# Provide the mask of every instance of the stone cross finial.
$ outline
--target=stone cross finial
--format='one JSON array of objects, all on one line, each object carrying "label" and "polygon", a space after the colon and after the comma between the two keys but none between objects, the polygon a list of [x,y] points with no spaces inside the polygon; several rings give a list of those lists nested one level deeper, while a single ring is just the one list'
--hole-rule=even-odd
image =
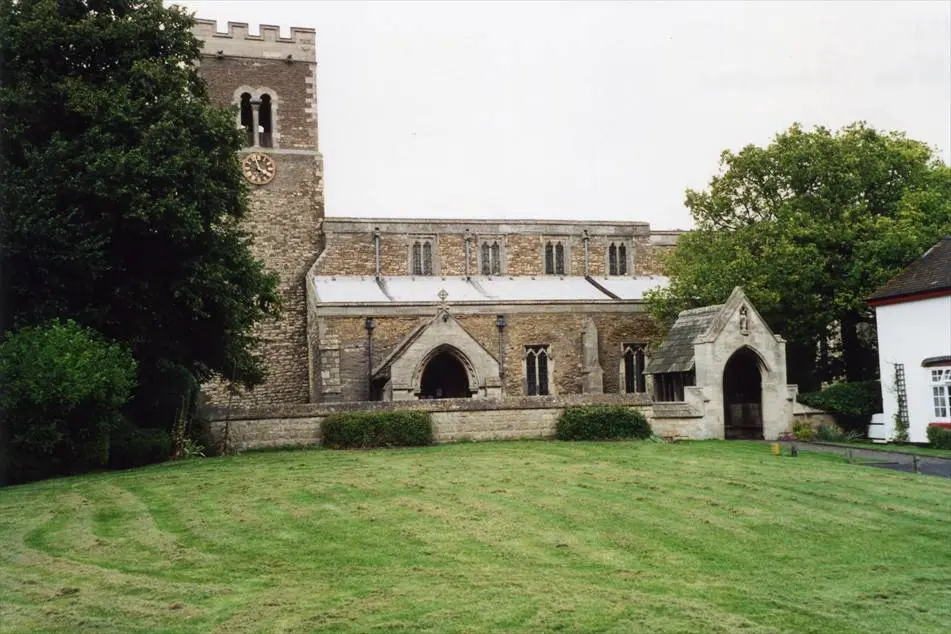
[{"label": "stone cross finial", "polygon": [[447,298],[449,294],[445,289],[441,289],[437,294],[440,300],[440,306],[438,312],[444,322],[448,320],[449,316]]}]

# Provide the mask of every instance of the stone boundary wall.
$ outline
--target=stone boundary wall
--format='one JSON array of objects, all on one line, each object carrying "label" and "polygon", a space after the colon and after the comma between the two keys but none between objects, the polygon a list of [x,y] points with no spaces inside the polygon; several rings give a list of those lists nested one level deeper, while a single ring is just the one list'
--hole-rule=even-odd
[{"label": "stone boundary wall", "polygon": [[[232,409],[229,416],[225,407],[207,407],[201,413],[209,423],[212,436],[218,446],[223,446],[227,432],[229,448],[239,451],[251,449],[319,444],[321,438],[320,425],[325,417],[334,413],[356,411],[426,411],[431,413],[436,443],[468,440],[477,441],[527,438],[550,438],[554,436],[556,421],[564,408],[570,406],[615,404],[628,406],[643,413],[653,424],[651,403],[645,395],[573,395],[538,397],[511,397],[499,399],[444,399],[424,401],[341,403],[266,406],[254,408]],[[663,421],[663,435],[680,436],[677,421]],[[686,418],[683,423],[693,422]]]},{"label": "stone boundary wall", "polygon": [[[431,413],[436,443],[554,437],[556,420],[565,407],[585,405],[624,405],[644,414],[656,435],[667,438],[688,439],[710,438],[710,431],[705,426],[705,418],[687,408],[662,407],[662,417],[646,395],[592,394],[577,394],[540,397],[507,397],[500,399],[450,399],[392,402],[348,402],[317,404],[290,404],[243,408],[206,407],[200,415],[209,422],[211,434],[216,444],[223,448],[226,434],[230,449],[238,451],[253,449],[315,445],[321,441],[321,423],[329,414],[362,411],[425,411]],[[806,420],[815,425],[824,422],[834,422],[832,416],[820,410],[796,411],[794,420]],[[792,421],[788,421],[787,430],[792,430]]]}]

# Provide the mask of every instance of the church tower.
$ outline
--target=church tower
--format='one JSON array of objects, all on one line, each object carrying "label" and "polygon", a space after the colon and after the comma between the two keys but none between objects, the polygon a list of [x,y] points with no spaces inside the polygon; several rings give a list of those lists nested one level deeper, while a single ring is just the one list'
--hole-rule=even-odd
[{"label": "church tower", "polygon": [[[199,71],[207,84],[211,100],[218,105],[236,107],[235,124],[244,130],[246,147],[241,151],[242,170],[251,190],[249,213],[245,220],[254,237],[254,253],[269,269],[278,272],[283,306],[281,320],[261,325],[261,349],[269,375],[265,382],[234,402],[246,406],[307,402],[309,397],[307,355],[305,276],[321,249],[321,225],[324,215],[323,190],[323,165],[318,146],[315,30],[307,28],[291,28],[289,37],[281,37],[278,26],[261,25],[259,35],[249,35],[247,24],[229,22],[227,32],[218,32],[215,20],[198,20],[193,33],[204,43]],[[226,399],[220,386],[208,386],[205,392],[215,404]]]}]

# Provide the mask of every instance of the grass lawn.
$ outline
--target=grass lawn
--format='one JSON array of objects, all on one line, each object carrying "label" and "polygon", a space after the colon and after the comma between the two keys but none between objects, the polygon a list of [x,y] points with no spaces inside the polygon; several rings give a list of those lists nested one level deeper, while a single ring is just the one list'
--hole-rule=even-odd
[{"label": "grass lawn", "polygon": [[262,453],[161,465],[139,470],[56,480],[0,490],[0,632],[489,632],[947,632],[951,621],[951,481],[846,464],[840,456],[804,453],[797,458],[774,458],[765,444],[714,441],[675,444],[536,442],[443,445],[420,449],[358,452],[304,451]]},{"label": "grass lawn", "polygon": [[904,444],[888,443],[884,444],[867,441],[855,441],[851,442],[831,443],[825,443],[839,446],[855,448],[871,449],[883,451],[890,451],[900,453],[916,454],[918,455],[951,458],[951,450],[926,447],[919,447],[914,445]]}]

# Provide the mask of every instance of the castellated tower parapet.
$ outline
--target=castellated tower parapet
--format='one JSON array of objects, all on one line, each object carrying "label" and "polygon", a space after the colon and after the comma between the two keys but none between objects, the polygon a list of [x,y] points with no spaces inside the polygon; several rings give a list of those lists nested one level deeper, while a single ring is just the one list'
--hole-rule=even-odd
[{"label": "castellated tower parapet", "polygon": [[218,31],[216,20],[198,19],[193,32],[198,38],[205,42],[204,55],[218,55],[287,60],[289,54],[293,60],[315,63],[315,29],[309,28],[291,27],[289,38],[280,37],[280,26],[260,24],[260,35],[250,35],[247,23],[227,22],[228,29],[225,33]]}]

